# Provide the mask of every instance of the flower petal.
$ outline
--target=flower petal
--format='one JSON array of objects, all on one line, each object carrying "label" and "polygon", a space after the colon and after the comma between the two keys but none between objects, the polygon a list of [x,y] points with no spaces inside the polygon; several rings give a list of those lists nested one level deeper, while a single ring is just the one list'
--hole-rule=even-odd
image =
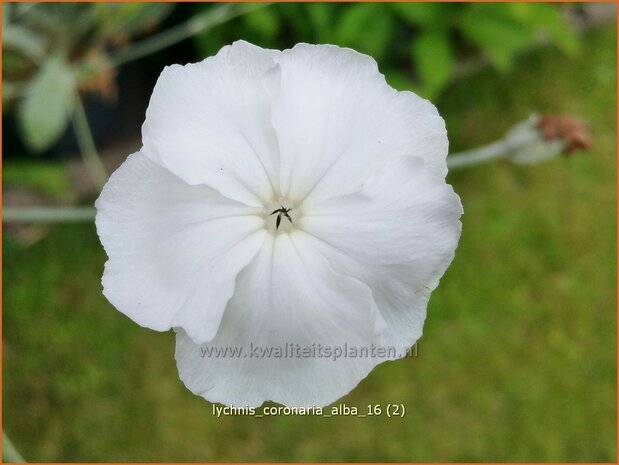
[{"label": "flower petal", "polygon": [[443,177],[446,173],[447,138],[444,122],[433,105],[410,92],[397,92],[386,84],[373,59],[352,50],[329,45],[318,46],[300,44],[274,58],[279,64],[280,91],[274,93],[272,119],[278,136],[280,156],[280,179],[282,194],[295,202],[304,199],[303,204],[309,206],[331,197],[357,191],[368,176],[390,157],[415,156],[423,159],[430,170]]},{"label": "flower petal", "polygon": [[253,258],[263,243],[266,233],[263,219],[255,215],[258,210],[227,198],[205,185],[190,186],[139,152],[130,156],[126,161],[110,178],[96,203],[97,210],[96,225],[102,243],[109,257],[103,277],[104,294],[115,307],[142,326],[161,331],[176,327],[183,327],[194,340],[202,342],[212,339],[217,331],[226,303],[233,293],[236,276]]},{"label": "flower petal", "polygon": [[461,230],[462,207],[459,198],[442,178],[426,170],[423,160],[407,157],[390,160],[385,167],[369,179],[360,193],[328,200],[306,212],[299,222],[299,227],[313,237],[312,243],[327,259],[336,272],[359,279],[370,287],[377,305],[388,327],[384,334],[387,343],[396,345],[400,351],[412,345],[421,335],[428,298],[453,258]]},{"label": "flower petal", "polygon": [[278,149],[274,131],[270,123],[269,100],[261,81],[268,78],[267,70],[275,65],[274,59],[280,51],[266,50],[242,41],[225,47],[215,56],[194,64],[168,66],[162,72],[153,91],[143,127],[144,153],[190,184],[205,184],[233,199],[255,206],[272,197],[271,178],[277,173]]},{"label": "flower petal", "polygon": [[[201,349],[214,351],[240,347],[244,356],[203,356],[200,346],[196,344],[182,331],[178,331],[176,356],[181,379],[191,391],[213,402],[241,406],[258,406],[268,399],[289,406],[323,406],[334,401],[351,390],[379,362],[372,358],[340,358],[336,360],[323,357],[276,357],[276,348],[321,346],[325,348],[344,345],[366,347],[381,340],[379,334],[384,325],[376,310],[369,288],[358,280],[337,274],[328,265],[308,244],[302,232],[269,236],[261,251],[250,265],[239,274],[235,294],[229,302],[219,331],[214,340]],[[258,347],[272,356],[252,356],[252,348]]]}]

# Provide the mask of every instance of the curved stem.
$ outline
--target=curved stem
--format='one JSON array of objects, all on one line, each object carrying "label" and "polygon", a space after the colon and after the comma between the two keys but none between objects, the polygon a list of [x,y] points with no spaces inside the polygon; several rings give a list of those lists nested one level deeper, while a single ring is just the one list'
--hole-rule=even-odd
[{"label": "curved stem", "polygon": [[218,5],[201,14],[195,16],[185,22],[158,34],[129,46],[113,55],[91,71],[98,72],[108,68],[115,67],[143,57],[168,47],[199,33],[203,32],[237,17],[250,12],[269,5],[269,3],[249,4],[236,4],[228,3],[226,4]]},{"label": "curved stem", "polygon": [[84,163],[90,175],[100,190],[107,181],[108,175],[99,155],[90,128],[79,92],[76,92],[75,101],[75,105],[73,115],[73,125],[76,137]]}]

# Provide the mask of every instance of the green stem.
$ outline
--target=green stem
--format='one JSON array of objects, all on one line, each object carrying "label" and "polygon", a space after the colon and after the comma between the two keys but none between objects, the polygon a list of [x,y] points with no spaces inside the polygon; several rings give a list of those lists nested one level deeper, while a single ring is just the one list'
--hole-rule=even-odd
[{"label": "green stem", "polygon": [[2,461],[5,463],[24,463],[26,462],[19,452],[17,450],[7,435],[3,431],[2,440]]},{"label": "green stem", "polygon": [[115,67],[151,54],[175,44],[192,36],[200,33],[247,13],[269,5],[268,3],[248,4],[233,4],[229,3],[216,6],[202,14],[197,15],[186,21],[159,34],[129,46],[115,54],[111,55],[109,59],[102,63],[93,71],[97,72],[111,67]]},{"label": "green stem", "polygon": [[2,213],[2,222],[48,223],[51,222],[92,222],[96,214],[95,208],[90,206],[76,207],[4,207]]},{"label": "green stem", "polygon": [[108,176],[105,168],[98,153],[86,115],[80,95],[76,91],[75,102],[75,106],[73,114],[73,126],[82,157],[88,172],[99,189],[103,187],[107,180]]}]

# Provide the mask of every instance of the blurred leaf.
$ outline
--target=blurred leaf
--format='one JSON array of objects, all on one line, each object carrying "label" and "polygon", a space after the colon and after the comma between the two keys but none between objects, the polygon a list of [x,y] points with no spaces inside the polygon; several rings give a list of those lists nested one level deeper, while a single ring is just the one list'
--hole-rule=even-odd
[{"label": "blurred leaf", "polygon": [[27,188],[32,189],[50,196],[59,201],[69,201],[73,199],[75,194],[70,178],[67,165],[59,163],[42,162],[38,160],[36,161],[26,161],[7,163],[4,164],[2,173],[4,185],[14,185]]},{"label": "blurred leaf", "polygon": [[2,56],[3,80],[17,75],[26,73],[28,69],[35,66],[29,59],[18,53],[8,50],[4,50]]},{"label": "blurred leaf", "polygon": [[15,24],[9,24],[4,27],[2,35],[4,47],[12,49],[19,52],[33,61],[37,62],[44,56],[46,47],[44,40],[33,31]]},{"label": "blurred leaf", "polygon": [[311,37],[312,31],[312,27],[302,9],[303,4],[297,3],[276,3],[278,13],[282,15],[283,21],[293,33],[295,38]]},{"label": "blurred leaf", "polygon": [[453,69],[454,59],[449,37],[446,31],[438,29],[433,29],[421,33],[418,37],[413,40],[411,51],[417,71],[426,90],[426,96],[431,97],[435,96],[451,78]]},{"label": "blurred leaf", "polygon": [[243,16],[244,22],[248,29],[254,31],[264,38],[271,39],[276,37],[280,29],[279,16],[270,8],[261,8]]},{"label": "blurred leaf", "polygon": [[393,19],[387,5],[380,3],[359,3],[351,5],[346,4],[346,9],[341,16],[339,24],[335,32],[335,37],[339,45],[350,47],[372,56],[378,60],[382,58],[387,48],[390,39]]},{"label": "blurred leaf", "polygon": [[561,51],[570,55],[579,51],[579,40],[575,33],[570,27],[566,19],[556,5],[541,3],[510,3],[508,6],[513,15],[523,22],[527,22],[531,24],[537,29],[548,35]]},{"label": "blurred leaf", "polygon": [[[216,28],[205,31],[203,31],[193,36],[193,41],[197,49],[199,59],[214,55],[224,46],[230,43],[232,40],[228,39],[226,35],[228,29],[220,28]],[[199,16],[209,14],[209,11],[213,9],[213,5],[204,3],[196,3],[194,13]]]},{"label": "blurred leaf", "polygon": [[171,10],[175,7],[175,3],[140,3],[141,8],[124,26],[124,31],[132,35],[143,32],[155,27],[165,19],[170,14]]},{"label": "blurred leaf", "polygon": [[176,4],[170,3],[92,3],[93,13],[98,22],[106,35],[124,34],[128,36],[132,36],[149,29],[160,23],[170,12]]},{"label": "blurred leaf", "polygon": [[342,13],[336,33],[337,41],[342,45],[352,45],[363,35],[367,33],[367,26],[372,23],[376,13],[376,9],[375,5],[368,3],[365,4],[361,3],[359,4],[347,5],[347,9]]},{"label": "blurred leaf", "polygon": [[209,56],[215,55],[221,48],[230,42],[224,38],[222,32],[218,30],[214,30],[204,33],[198,34],[193,37],[193,41],[197,49],[199,60]]},{"label": "blurred leaf", "polygon": [[97,26],[91,5],[84,3],[43,3],[27,10],[23,17],[23,23],[36,30],[47,31],[46,35],[57,50],[64,47],[69,50],[72,45],[81,45],[83,40],[86,39],[90,31]]},{"label": "blurred leaf", "polygon": [[389,68],[384,71],[385,78],[388,84],[392,87],[399,91],[404,90],[411,90],[411,81],[407,75],[407,74],[402,71],[395,69]]},{"label": "blurred leaf", "polygon": [[19,123],[24,139],[28,146],[37,151],[43,150],[55,142],[65,129],[71,115],[74,103],[74,80],[71,70],[66,62],[58,56],[50,56],[43,63],[38,73],[29,85],[24,98],[19,108]]},{"label": "blurred leaf", "polygon": [[486,53],[498,68],[505,71],[510,67],[516,54],[531,44],[534,38],[534,28],[531,23],[518,21],[510,12],[508,4],[493,4],[471,4],[462,14],[459,24],[464,35]]},{"label": "blurred leaf", "polygon": [[445,25],[445,17],[450,14],[457,5],[453,4],[445,4],[433,2],[415,2],[411,3],[407,2],[394,2],[389,4],[402,19],[415,26],[427,26],[434,25],[439,23]]},{"label": "blurred leaf", "polygon": [[309,3],[305,5],[309,20],[315,32],[316,41],[319,43],[328,43],[332,42],[333,33],[332,32],[332,19],[334,16],[334,11],[335,5],[331,3],[325,3],[321,2],[319,3]]}]

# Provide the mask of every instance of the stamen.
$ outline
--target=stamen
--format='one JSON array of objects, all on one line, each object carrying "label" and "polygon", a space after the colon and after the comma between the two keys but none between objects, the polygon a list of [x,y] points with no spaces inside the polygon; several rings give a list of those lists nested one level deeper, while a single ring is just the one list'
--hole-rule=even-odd
[{"label": "stamen", "polygon": [[280,206],[281,208],[275,210],[268,215],[271,216],[277,213],[278,213],[278,215],[276,219],[276,232],[280,226],[282,214],[283,215],[291,222],[289,223],[293,223],[292,219],[288,213],[293,208],[286,208],[281,205]]}]

